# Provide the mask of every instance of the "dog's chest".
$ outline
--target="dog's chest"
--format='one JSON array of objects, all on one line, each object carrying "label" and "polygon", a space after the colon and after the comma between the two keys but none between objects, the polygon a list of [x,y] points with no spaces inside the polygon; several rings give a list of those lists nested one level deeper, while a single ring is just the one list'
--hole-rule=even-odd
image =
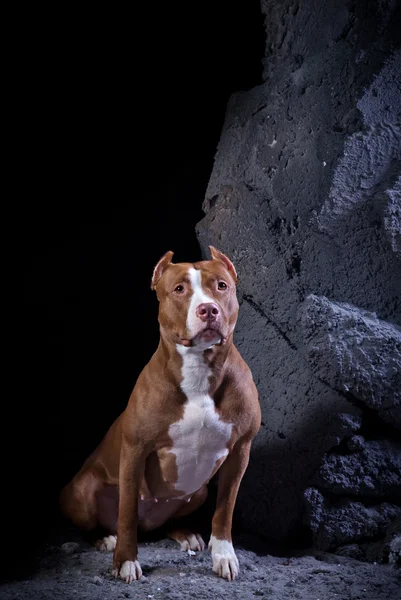
[{"label": "dog's chest", "polygon": [[215,408],[214,400],[208,395],[210,370],[203,360],[202,354],[195,352],[183,352],[182,356],[183,360],[182,372],[183,376],[181,387],[187,398],[182,419],[170,425],[169,436],[173,443],[170,451],[175,455],[177,472],[177,479],[175,488],[186,494],[191,494],[200,488],[212,475],[216,467],[217,462],[228,454],[228,443],[231,437],[232,429],[232,424],[223,421]]}]

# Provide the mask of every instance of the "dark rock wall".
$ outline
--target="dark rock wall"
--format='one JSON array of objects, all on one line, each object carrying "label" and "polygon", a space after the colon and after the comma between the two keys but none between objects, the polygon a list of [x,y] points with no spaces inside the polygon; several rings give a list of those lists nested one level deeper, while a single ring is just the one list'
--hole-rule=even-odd
[{"label": "dark rock wall", "polygon": [[401,100],[400,2],[346,2],[342,0],[312,0],[308,2],[261,0],[266,28],[266,51],[263,84],[247,92],[238,92],[231,97],[203,207],[206,216],[197,224],[197,235],[205,257],[210,243],[228,253],[239,271],[240,314],[235,340],[252,369],[263,409],[263,425],[254,443],[251,462],[240,491],[237,515],[244,527],[281,542],[299,533],[306,524],[319,547],[334,548],[384,536],[400,515],[401,471]]}]

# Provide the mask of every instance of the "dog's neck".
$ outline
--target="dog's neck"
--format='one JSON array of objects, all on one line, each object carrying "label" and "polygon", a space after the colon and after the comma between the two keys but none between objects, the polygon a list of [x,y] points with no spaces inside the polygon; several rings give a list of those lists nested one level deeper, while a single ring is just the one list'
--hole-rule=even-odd
[{"label": "dog's neck", "polygon": [[[176,385],[180,385],[182,378],[182,369],[184,365],[192,365],[195,370],[198,364],[206,376],[209,386],[209,393],[213,393],[219,386],[224,376],[227,360],[234,347],[233,340],[233,334],[231,333],[223,345],[215,344],[204,350],[200,350],[195,347],[187,347],[173,343],[169,340],[161,333],[160,340],[157,353],[164,364],[164,368],[175,381]],[[201,367],[205,364],[205,370]]]}]

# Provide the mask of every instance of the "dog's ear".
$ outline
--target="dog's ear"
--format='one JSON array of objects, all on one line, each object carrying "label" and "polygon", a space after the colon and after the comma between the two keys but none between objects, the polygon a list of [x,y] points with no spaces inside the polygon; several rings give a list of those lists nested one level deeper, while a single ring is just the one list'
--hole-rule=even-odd
[{"label": "dog's ear", "polygon": [[234,279],[235,283],[237,283],[238,279],[237,273],[235,268],[233,264],[227,256],[212,246],[209,246],[210,251],[211,253],[212,259],[214,259],[222,261],[229,272]]},{"label": "dog's ear", "polygon": [[159,261],[155,267],[153,273],[151,284],[151,289],[154,290],[157,284],[164,272],[167,267],[171,262],[174,253],[172,251],[168,251]]}]

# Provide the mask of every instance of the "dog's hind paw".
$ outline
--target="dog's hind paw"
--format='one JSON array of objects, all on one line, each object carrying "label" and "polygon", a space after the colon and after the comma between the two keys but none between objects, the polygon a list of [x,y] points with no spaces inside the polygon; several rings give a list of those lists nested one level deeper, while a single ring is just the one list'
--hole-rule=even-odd
[{"label": "dog's hind paw", "polygon": [[103,552],[111,552],[115,549],[117,541],[117,537],[114,535],[109,535],[97,541],[95,545],[97,549]]},{"label": "dog's hind paw", "polygon": [[180,544],[182,551],[187,551],[190,555],[197,551],[203,551],[206,547],[205,543],[200,534],[191,532],[186,530],[174,530],[168,534],[170,538],[176,541]]}]

